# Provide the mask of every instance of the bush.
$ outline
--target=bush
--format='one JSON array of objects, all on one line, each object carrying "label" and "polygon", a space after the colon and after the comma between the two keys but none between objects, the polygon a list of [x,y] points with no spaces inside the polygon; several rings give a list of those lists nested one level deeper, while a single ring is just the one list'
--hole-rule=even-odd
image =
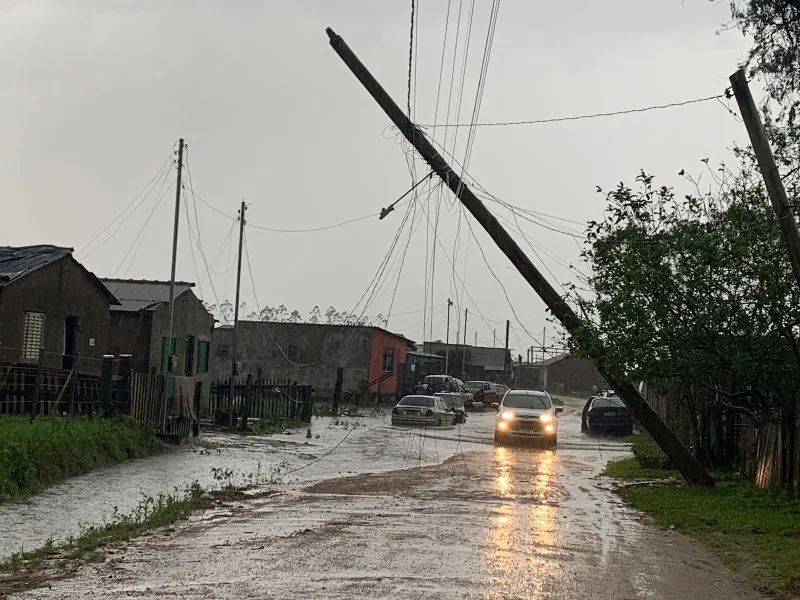
[{"label": "bush", "polygon": [[85,473],[93,469],[129,459],[152,455],[160,451],[162,446],[154,431],[130,419],[115,420],[75,417],[71,418],[38,418],[31,424],[27,418],[10,418],[0,419],[0,502],[22,498],[69,477]]},{"label": "bush", "polygon": [[632,442],[632,451],[635,458],[639,464],[643,469],[650,469],[669,470],[674,469],[674,465],[653,439],[647,436],[633,436],[629,438]]}]

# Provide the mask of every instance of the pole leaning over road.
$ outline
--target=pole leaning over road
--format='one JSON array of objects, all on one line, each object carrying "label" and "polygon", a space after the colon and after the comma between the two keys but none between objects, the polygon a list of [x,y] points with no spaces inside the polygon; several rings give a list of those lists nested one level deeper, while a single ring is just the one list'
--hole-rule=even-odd
[{"label": "pole leaning over road", "polygon": [[[572,334],[584,324],[579,317],[536,268],[514,240],[426,138],[419,128],[414,125],[342,39],[329,27],[326,31],[330,45],[401,132],[474,217],[567,330]],[[636,419],[642,424],[677,467],[688,482],[696,485],[713,486],[715,481],[699,462],[679,440],[631,383],[608,372],[602,364],[602,360],[597,360],[597,368],[629,408]]]}]

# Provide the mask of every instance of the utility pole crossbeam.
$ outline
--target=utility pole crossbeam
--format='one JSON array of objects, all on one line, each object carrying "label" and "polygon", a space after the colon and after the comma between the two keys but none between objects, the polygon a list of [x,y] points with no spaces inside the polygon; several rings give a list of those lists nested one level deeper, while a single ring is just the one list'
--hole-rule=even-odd
[{"label": "utility pole crossbeam", "polygon": [[[509,234],[431,144],[424,135],[408,118],[343,40],[329,27],[326,32],[334,50],[401,132],[485,230],[569,333],[573,333],[583,325],[579,317],[536,268]],[[629,383],[608,373],[600,360],[597,365],[599,371],[627,405],[636,419],[646,428],[689,483],[713,487],[715,481],[647,403],[636,388]]]},{"label": "utility pole crossbeam", "polygon": [[800,285],[800,233],[777,166],[758,111],[748,85],[744,70],[740,69],[730,76],[729,80],[752,145],[763,179],[788,250],[790,262],[798,285]]}]

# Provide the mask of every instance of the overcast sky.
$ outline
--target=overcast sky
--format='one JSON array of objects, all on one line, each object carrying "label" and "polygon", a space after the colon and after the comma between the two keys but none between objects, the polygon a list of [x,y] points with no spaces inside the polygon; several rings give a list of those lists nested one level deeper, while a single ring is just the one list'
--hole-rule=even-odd
[{"label": "overcast sky", "polygon": [[[328,0],[281,2],[270,0],[31,0],[24,2],[0,1],[0,119],[0,184],[5,206],[0,235],[7,246],[47,243],[74,247],[78,259],[99,276],[169,279],[175,174],[165,166],[179,137],[187,138],[192,189],[229,219],[197,201],[200,240],[218,299],[233,299],[235,270],[229,241],[239,201],[247,200],[250,225],[280,229],[309,229],[375,213],[406,191],[412,183],[403,148],[387,128],[388,120],[327,44],[326,25],[340,34],[401,106],[406,107],[410,1]],[[479,121],[528,120],[621,110],[721,94],[748,45],[738,32],[718,32],[728,18],[727,3],[702,0],[578,0],[569,3],[522,0],[501,0]],[[680,186],[679,169],[700,172],[700,159],[725,160],[731,143],[745,139],[745,131],[717,101],[658,111],[582,121],[476,129],[467,171],[490,193],[521,208],[579,222],[600,217],[604,204],[594,188],[632,180],[641,168],[656,174],[662,183]],[[445,337],[447,297],[455,299],[450,339],[456,335],[456,310],[469,309],[468,342],[503,343],[505,319],[512,319],[511,346],[518,352],[539,341],[545,322],[544,306],[474,222],[475,241],[451,195],[421,188],[412,231],[409,220],[367,310],[368,315],[393,313],[388,327],[417,340]],[[249,307],[284,304],[307,314],[315,304],[350,311],[368,287],[403,220],[407,204],[380,222],[377,217],[314,233],[283,233],[247,228],[257,301],[245,266],[241,296]],[[450,103],[450,123],[471,121],[492,1],[475,1],[460,120],[457,112],[470,0],[463,0],[461,27],[456,26],[459,2],[452,0],[441,89],[439,83],[448,1],[419,0],[414,118],[420,124],[433,124],[439,90],[438,124],[444,123]],[[575,279],[565,264],[578,265],[579,242],[574,238],[522,220],[521,224],[540,255],[530,257],[563,281]],[[204,300],[216,302],[206,267],[181,209],[178,278],[198,282]],[[431,264],[436,205],[440,206],[432,314],[426,310],[426,255]],[[469,129],[448,132],[447,148],[463,163]],[[148,194],[110,228],[106,228],[155,176]],[[520,325],[479,251],[478,242],[516,311]],[[548,224],[580,231],[581,225],[547,218]],[[513,219],[507,210],[492,202],[488,206],[505,219]],[[457,232],[456,275],[450,264]],[[401,272],[401,256],[412,234]],[[456,69],[452,67],[457,27]],[[418,177],[427,173],[417,161]]]}]

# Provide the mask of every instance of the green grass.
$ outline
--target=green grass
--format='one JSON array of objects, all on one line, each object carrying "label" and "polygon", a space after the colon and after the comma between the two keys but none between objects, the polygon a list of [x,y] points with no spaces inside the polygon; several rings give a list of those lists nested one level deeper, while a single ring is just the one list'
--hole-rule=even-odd
[{"label": "green grass", "polygon": [[57,547],[50,538],[42,547],[32,551],[15,553],[0,563],[0,582],[19,590],[28,584],[35,585],[36,579],[34,575],[49,568],[62,572],[71,570],[80,563],[102,561],[105,557],[102,549],[115,543],[127,540],[151,530],[169,525],[185,519],[193,512],[212,506],[212,497],[195,482],[182,493],[164,494],[142,500],[137,508],[128,515],[115,515],[111,522],[101,527],[89,527],[80,535]]},{"label": "green grass", "polygon": [[[635,507],[649,514],[659,525],[676,529],[703,542],[728,566],[748,576],[758,588],[778,596],[786,595],[790,590],[800,593],[800,503],[777,491],[759,489],[743,478],[729,473],[714,473],[718,484],[712,488],[693,487],[680,483],[653,483],[620,487],[618,493]],[[657,480],[671,478],[680,481],[679,472],[668,468],[653,466],[660,458],[650,439],[644,436],[633,436],[630,440],[636,457],[610,463],[603,474],[619,479]]]},{"label": "green grass", "polygon": [[128,459],[149,456],[162,450],[163,446],[152,430],[131,420],[95,419],[78,417],[70,418],[40,418],[31,423],[27,418],[0,418],[0,503],[24,498],[36,493],[48,486],[73,476]]}]

